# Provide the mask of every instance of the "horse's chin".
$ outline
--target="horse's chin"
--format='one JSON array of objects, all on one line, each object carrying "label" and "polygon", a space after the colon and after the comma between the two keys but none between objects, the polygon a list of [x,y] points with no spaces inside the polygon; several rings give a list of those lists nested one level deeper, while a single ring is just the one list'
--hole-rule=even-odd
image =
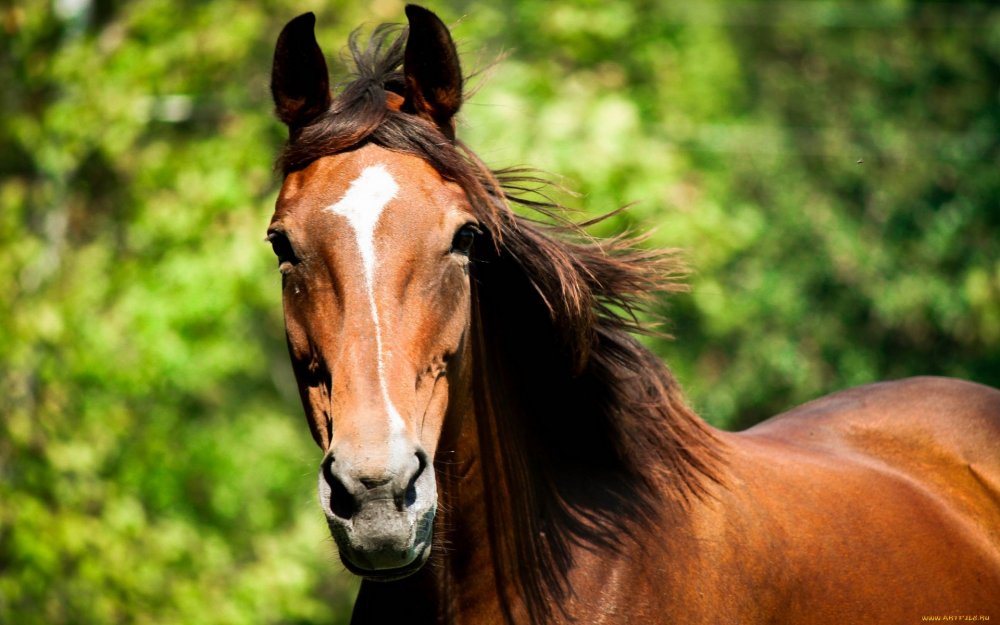
[{"label": "horse's chin", "polygon": [[404,578],[418,571],[428,560],[431,550],[436,506],[432,505],[421,514],[411,509],[400,511],[391,501],[380,500],[367,505],[349,520],[327,518],[331,534],[337,544],[341,561],[350,572],[365,579],[376,581],[391,581]]},{"label": "horse's chin", "polygon": [[384,569],[371,569],[359,566],[352,561],[342,548],[339,552],[342,563],[348,571],[366,580],[381,582],[388,582],[400,580],[413,575],[421,569],[429,558],[431,550],[431,542],[429,538],[419,546],[415,556],[409,563],[396,568]]}]

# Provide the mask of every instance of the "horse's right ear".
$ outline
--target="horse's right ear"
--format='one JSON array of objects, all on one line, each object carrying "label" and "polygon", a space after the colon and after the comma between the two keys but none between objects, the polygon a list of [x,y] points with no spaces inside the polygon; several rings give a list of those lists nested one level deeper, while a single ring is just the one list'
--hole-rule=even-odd
[{"label": "horse's right ear", "polygon": [[307,125],[329,109],[332,100],[329,85],[329,76],[325,59],[314,35],[315,15],[310,12],[296,17],[284,27],[277,40],[272,68],[271,89],[276,108],[277,117],[293,131]]}]

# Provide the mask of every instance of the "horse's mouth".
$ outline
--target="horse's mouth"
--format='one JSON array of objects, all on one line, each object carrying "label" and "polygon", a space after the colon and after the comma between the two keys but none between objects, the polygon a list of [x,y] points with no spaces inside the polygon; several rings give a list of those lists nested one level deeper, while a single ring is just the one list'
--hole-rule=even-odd
[{"label": "horse's mouth", "polygon": [[405,578],[419,571],[427,561],[430,551],[430,540],[423,543],[413,560],[407,564],[400,567],[387,569],[370,569],[355,565],[340,549],[339,553],[342,564],[352,573],[367,580],[382,582],[390,582]]}]

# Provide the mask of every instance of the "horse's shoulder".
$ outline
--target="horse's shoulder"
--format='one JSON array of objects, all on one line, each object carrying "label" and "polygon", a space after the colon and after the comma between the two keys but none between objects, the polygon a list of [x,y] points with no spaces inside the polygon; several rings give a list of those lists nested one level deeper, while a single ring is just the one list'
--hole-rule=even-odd
[{"label": "horse's shoulder", "polygon": [[[729,446],[729,472],[718,488],[718,503],[710,503],[698,529],[710,539],[723,535],[716,543],[731,545],[737,540],[725,534],[732,526],[741,538],[738,551],[723,552],[718,558],[744,573],[747,561],[761,561],[759,585],[776,589],[782,601],[822,601],[829,589],[808,599],[803,592],[818,592],[810,581],[824,579],[844,561],[860,563],[853,571],[844,571],[840,600],[876,608],[885,596],[863,571],[878,569],[900,571],[920,570],[922,581],[915,574],[899,582],[915,595],[929,579],[953,579],[964,566],[979,573],[963,582],[982,602],[1000,578],[1000,455],[1000,391],[982,385],[940,378],[915,378],[848,389],[805,404],[740,433],[720,436]],[[775,576],[777,570],[788,573],[784,579]],[[717,544],[704,539],[699,544]]]}]

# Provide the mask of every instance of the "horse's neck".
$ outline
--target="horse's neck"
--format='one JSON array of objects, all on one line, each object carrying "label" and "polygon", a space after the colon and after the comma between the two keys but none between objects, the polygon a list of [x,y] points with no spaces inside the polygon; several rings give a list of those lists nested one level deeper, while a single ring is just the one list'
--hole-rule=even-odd
[{"label": "horse's neck", "polygon": [[[515,583],[520,566],[539,566],[535,563],[509,562],[495,557],[490,532],[505,529],[490,526],[487,498],[499,496],[484,481],[478,453],[478,442],[473,431],[458,449],[447,482],[441,484],[446,490],[439,509],[442,514],[436,559],[420,573],[427,576],[424,588],[434,589],[419,599],[425,606],[436,605],[436,622],[458,625],[514,623],[531,623],[525,599]],[[542,622],[585,622],[586,616],[602,609],[628,611],[630,602],[636,601],[635,567],[643,568],[644,554],[653,543],[658,550],[685,555],[690,551],[689,532],[684,529],[691,521],[687,511],[668,514],[620,545],[617,549],[597,549],[576,544],[571,546],[572,567],[564,572],[572,593],[559,599],[548,594],[543,585],[541,601],[553,610]],[[655,580],[656,593],[662,596],[682,590],[682,578],[672,578],[681,571],[649,571],[649,580]],[[653,531],[655,536],[646,536],[645,531]]]},{"label": "horse's neck", "polygon": [[440,514],[437,551],[431,566],[424,569],[435,579],[436,596],[432,599],[438,606],[440,621],[450,623],[498,623],[502,621],[497,564],[493,557],[486,497],[492,496],[483,478],[476,421],[470,415],[464,421],[454,451],[442,467]]}]

